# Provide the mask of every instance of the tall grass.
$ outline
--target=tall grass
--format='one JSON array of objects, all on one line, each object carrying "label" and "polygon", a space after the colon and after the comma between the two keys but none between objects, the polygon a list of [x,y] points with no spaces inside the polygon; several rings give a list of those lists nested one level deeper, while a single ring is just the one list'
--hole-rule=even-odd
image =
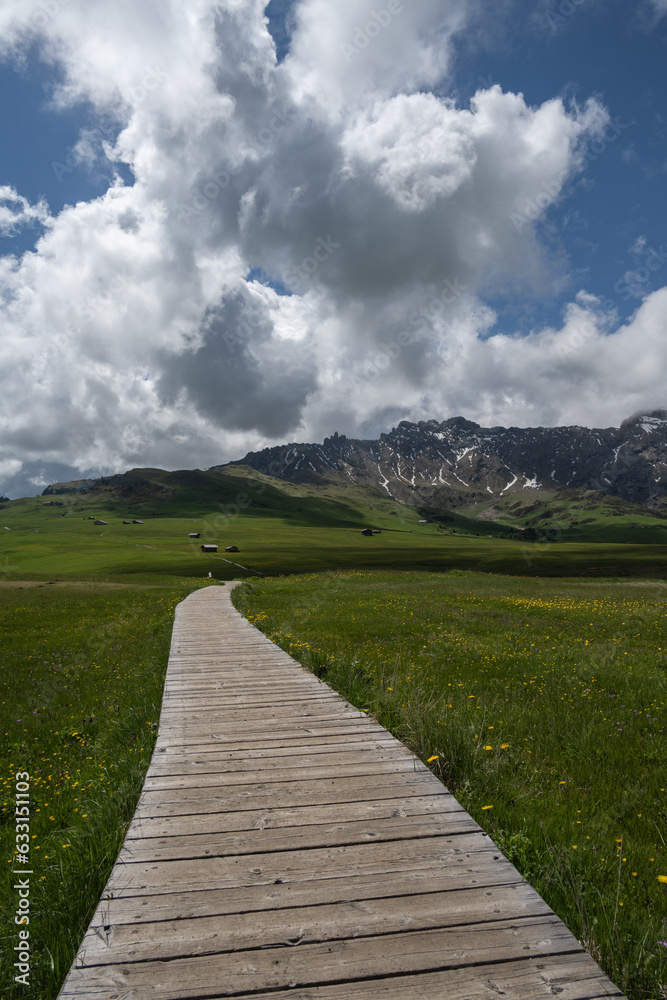
[{"label": "tall grass", "polygon": [[[50,1000],[55,997],[73,959],[119,851],[140,792],[156,737],[175,604],[184,597],[183,587],[146,590],[72,584],[68,585],[3,589],[0,607],[0,693],[3,745],[0,754],[0,863],[4,869],[0,883],[2,929],[1,996],[24,1000]],[[17,863],[15,832],[15,775],[21,771],[30,774],[30,941],[32,957],[29,988],[14,981],[14,961],[19,927],[13,922],[17,904]]]},{"label": "tall grass", "polygon": [[454,571],[446,574],[357,572],[260,581],[236,589],[234,602],[263,631],[357,706],[375,716],[429,764],[631,1000],[657,1000],[667,995],[667,883],[666,817],[665,693],[667,677],[667,589],[661,583],[533,580]]}]

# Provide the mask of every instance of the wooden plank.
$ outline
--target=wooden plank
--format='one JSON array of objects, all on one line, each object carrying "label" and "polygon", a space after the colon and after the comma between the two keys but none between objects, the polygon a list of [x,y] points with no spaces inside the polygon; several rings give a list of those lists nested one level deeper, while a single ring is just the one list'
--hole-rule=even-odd
[{"label": "wooden plank", "polygon": [[[196,696],[208,690],[245,696],[249,694],[247,683],[248,668],[243,668],[240,656],[236,653],[230,661],[230,669],[226,669],[221,658],[217,657],[209,669],[203,667],[200,657],[196,658],[196,672],[193,677],[192,667],[177,677],[172,670],[166,684],[166,689],[175,694],[181,694],[187,697]],[[282,666],[276,669],[272,655],[267,652],[266,663],[274,665],[273,669],[268,668],[263,664],[261,675],[257,675],[254,659],[251,671],[254,673],[252,690],[256,692],[267,690],[287,690],[301,693],[312,690],[331,697],[337,697],[335,693],[322,681],[301,667],[288,669]]]},{"label": "wooden plank", "polygon": [[265,753],[256,755],[244,754],[228,754],[212,759],[195,754],[158,758],[152,763],[147,778],[158,780],[176,776],[199,779],[201,775],[216,775],[253,773],[259,780],[263,780],[267,772],[299,769],[304,779],[312,768],[326,769],[337,768],[342,772],[348,767],[361,765],[372,770],[376,764],[399,760],[411,763],[415,759],[407,755],[397,755],[392,747],[388,751],[378,748],[372,748],[350,752],[334,748],[321,752],[281,754]]},{"label": "wooden plank", "polygon": [[217,857],[240,854],[244,855],[301,850],[324,846],[342,846],[425,838],[437,835],[470,833],[480,828],[465,811],[450,813],[445,819],[442,815],[428,816],[392,817],[379,821],[364,820],[356,822],[340,821],[334,824],[301,825],[277,829],[270,827],[227,833],[194,833],[176,834],[155,838],[144,837],[125,841],[119,857],[120,861],[127,864]]},{"label": "wooden plank", "polygon": [[443,872],[429,870],[376,872],[370,875],[359,874],[353,879],[330,879],[323,875],[305,882],[278,881],[269,884],[215,889],[206,888],[154,895],[117,895],[101,900],[92,922],[94,926],[108,926],[124,923],[158,922],[241,913],[249,914],[295,907],[438,893],[492,889],[498,886],[518,885],[516,870],[507,864],[501,866]]},{"label": "wooden plank", "polygon": [[235,811],[226,810],[203,814],[199,812],[154,818],[140,814],[136,815],[126,835],[126,839],[165,837],[186,834],[204,834],[225,833],[238,830],[273,829],[362,821],[380,822],[395,817],[439,815],[464,812],[452,795],[432,795],[431,796],[397,797],[322,805],[310,804],[288,808],[277,808],[270,806],[264,810],[250,809]]},{"label": "wooden plank", "polygon": [[492,928],[495,921],[554,916],[551,910],[527,884],[474,891],[417,895],[291,908],[255,913],[250,921],[245,913],[232,915],[225,921],[212,917],[145,923],[139,926],[128,924],[117,926],[108,923],[97,925],[88,933],[83,945],[86,965],[125,963],[309,943],[368,937],[392,933],[450,927],[463,927],[485,922]]},{"label": "wooden plank", "polygon": [[[212,856],[202,860],[176,860],[168,862],[119,864],[114,868],[104,893],[155,894],[193,889],[234,887],[290,881],[310,881],[325,872],[329,878],[353,878],[363,874],[437,869],[443,873],[461,868],[469,872],[493,868],[493,862],[506,863],[488,837],[480,833],[348,846],[228,856]],[[520,881],[518,873],[514,870],[515,880]]]},{"label": "wooden plank", "polygon": [[[297,710],[293,714],[298,715],[302,706],[322,706],[335,711],[338,707],[338,700],[322,692],[295,692],[269,689],[265,692],[258,693],[247,691],[245,697],[227,692],[217,693],[213,701],[210,692],[187,698],[180,694],[173,695],[170,701],[165,701],[165,714],[174,713],[180,718],[186,719],[217,710],[228,711],[237,711],[244,708],[271,709],[279,705],[285,705]],[[353,713],[359,714],[358,709],[352,709]]]},{"label": "wooden plank", "polygon": [[[294,710],[276,705],[272,709],[247,707],[227,709],[223,706],[204,708],[200,711],[189,714],[180,710],[174,710],[173,718],[177,720],[179,726],[194,726],[194,731],[213,724],[220,725],[229,729],[240,723],[250,722],[257,724],[265,721],[267,725],[274,722],[281,724],[320,722],[359,718],[358,710],[344,704],[339,706],[328,702],[322,702],[322,708],[311,707],[306,710]],[[171,722],[172,714],[168,709],[164,712],[166,723]]]},{"label": "wooden plank", "polygon": [[199,789],[192,787],[186,789],[143,791],[136,813],[138,819],[145,816],[171,816],[247,810],[259,808],[288,808],[306,805],[322,805],[363,801],[385,798],[389,795],[404,796],[431,795],[434,788],[424,775],[408,772],[388,775],[381,784],[373,777],[359,776],[321,782],[316,780],[294,782],[230,785],[215,789]]},{"label": "wooden plank", "polygon": [[[602,1000],[609,997],[623,997],[620,992],[594,965],[587,956],[567,954],[553,957],[547,963],[538,959],[450,969],[416,975],[375,978],[321,986],[262,992],[235,994],[236,1000],[407,1000],[495,1000],[502,995],[517,1000],[565,1000]],[[110,987],[93,988],[86,995],[96,1000],[136,1000],[136,993],[129,994],[121,984]],[[231,994],[217,992],[208,997],[226,997]]]},{"label": "wooden plank", "polygon": [[274,741],[272,746],[257,746],[252,743],[247,743],[243,746],[231,745],[232,741],[223,742],[217,741],[192,745],[187,744],[179,746],[168,745],[157,748],[154,755],[156,764],[164,760],[199,758],[207,760],[218,760],[235,755],[241,755],[248,760],[278,755],[285,757],[306,753],[316,754],[356,750],[354,751],[394,748],[394,741],[384,738],[380,734],[356,735],[351,733],[344,736],[324,737],[317,742],[311,737],[305,736],[285,746],[283,741]]},{"label": "wooden plank", "polygon": [[[266,993],[252,993],[252,1000],[407,1000],[495,1000],[503,996],[516,1000],[552,1000],[556,996],[561,1000],[601,1000],[608,997],[621,997],[620,991],[602,974],[589,957],[578,953],[551,957],[548,963],[537,959],[443,970],[433,973],[423,973],[418,976],[402,976],[321,986]],[[241,994],[237,1000],[251,1000],[251,994]]]},{"label": "wooden plank", "polygon": [[[208,697],[202,694],[196,698],[184,698],[180,694],[172,696],[171,701],[165,702],[165,715],[174,712],[187,721],[191,717],[208,714],[215,710],[228,711],[240,711],[244,709],[274,709],[279,705],[291,708],[294,715],[298,715],[302,707],[318,706],[330,710],[337,710],[339,700],[321,692],[308,692],[299,694],[283,691],[269,692],[258,694],[247,692],[246,697],[224,694],[216,698],[213,704],[209,693]],[[358,714],[358,710],[354,709],[350,706],[351,710]]]},{"label": "wooden plank", "polygon": [[306,757],[325,758],[332,755],[336,756],[342,760],[349,755],[361,756],[382,754],[386,756],[417,759],[406,747],[391,740],[379,738],[375,735],[366,739],[357,740],[354,736],[325,742],[304,741],[296,747],[287,747],[277,746],[266,748],[250,745],[236,750],[219,744],[203,749],[183,747],[160,750],[155,753],[151,766],[164,766],[174,762],[181,762],[215,764],[226,761],[256,761]]},{"label": "wooden plank", "polygon": [[401,751],[391,745],[383,747],[371,745],[360,750],[346,750],[333,748],[312,753],[299,753],[286,755],[266,754],[262,755],[223,753],[212,759],[204,757],[167,756],[163,758],[159,756],[152,762],[148,775],[149,788],[152,780],[165,779],[171,776],[196,776],[197,780],[204,775],[224,775],[231,772],[237,774],[251,772],[262,778],[265,772],[299,769],[302,773],[317,768],[319,773],[323,773],[322,769],[333,769],[342,771],[349,766],[360,765],[374,767],[380,763],[389,763],[393,766],[396,761],[409,762],[413,767],[417,760],[406,748]]},{"label": "wooden plank", "polygon": [[[204,724],[196,726],[167,726],[156,746],[156,753],[161,747],[186,748],[219,744],[219,746],[242,749],[256,747],[264,747],[268,748],[293,745],[297,746],[309,736],[318,740],[320,731],[325,736],[345,735],[344,729],[335,734],[330,733],[331,720],[309,720],[306,725],[301,718],[297,723],[288,723],[292,726],[291,737],[282,736],[282,727],[273,724],[269,727],[262,725],[262,720],[255,720],[253,724],[243,722],[233,727],[229,725]],[[355,727],[348,734],[356,740],[366,740],[380,735],[377,730],[370,730],[358,724],[359,720],[353,719],[347,721],[346,728]]]},{"label": "wooden plank", "polygon": [[[80,975],[89,997],[111,987],[134,990],[144,1000],[185,1000],[191,998],[231,996],[254,991],[317,985],[343,980],[367,979],[375,976],[433,971],[469,964],[483,964],[580,951],[580,946],[558,918],[545,918],[484,923],[471,926],[383,935],[375,937],[263,949],[173,959],[169,961],[147,961],[86,968]],[[76,976],[60,993],[63,1000],[76,995]]]},{"label": "wooden plank", "polygon": [[[253,763],[246,766],[241,762],[212,774],[202,772],[196,776],[197,786],[203,789],[243,783],[248,780],[249,775],[262,781],[291,782],[316,779],[325,780],[348,776],[384,776],[398,772],[421,773],[432,774],[419,762],[409,758],[399,758],[338,765],[334,763],[323,765],[314,764],[306,768],[299,767],[279,766],[272,768],[260,768]],[[145,781],[146,791],[156,790],[185,789],[192,784],[192,779],[187,775],[175,775],[155,776],[149,772]]]},{"label": "wooden plank", "polygon": [[[193,679],[192,672],[196,669],[195,683],[200,682],[202,678],[215,677],[218,684],[238,684],[240,673],[255,671],[254,681],[258,685],[275,680],[281,683],[289,683],[302,674],[306,668],[290,660],[285,653],[277,657],[275,650],[269,647],[262,651],[250,654],[242,652],[246,640],[241,635],[234,641],[233,652],[227,653],[222,650],[207,658],[201,650],[193,650],[193,655],[187,659],[171,656],[172,667],[168,680],[169,685],[176,684],[184,684]],[[311,673],[307,672],[306,684],[326,689],[326,685]],[[257,673],[256,668],[259,663],[262,667],[261,673]]]},{"label": "wooden plank", "polygon": [[[175,699],[173,705],[165,704],[165,722],[172,716],[177,719],[179,725],[193,723],[199,725],[216,717],[227,719],[231,722],[238,718],[256,718],[273,717],[282,712],[289,717],[298,718],[302,716],[304,708],[309,715],[319,715],[327,717],[333,713],[338,716],[338,706],[330,698],[314,695],[300,698],[277,695],[273,697],[269,694],[266,698],[218,698],[212,706],[211,698],[185,702],[182,698]],[[347,710],[355,716],[359,712],[351,707]]]},{"label": "wooden plank", "polygon": [[199,656],[193,658],[183,669],[180,676],[176,675],[172,665],[164,688],[174,696],[184,695],[187,699],[201,697],[207,688],[213,689],[217,694],[248,697],[266,690],[284,691],[301,696],[316,694],[333,699],[344,700],[340,694],[334,691],[302,666],[293,664],[289,666],[275,663],[270,650],[262,656],[254,657],[245,663],[241,657],[235,656],[227,668],[222,658],[218,656],[209,669],[204,669]]},{"label": "wooden plank", "polygon": [[387,739],[395,739],[378,725],[374,725],[368,720],[366,725],[360,725],[360,718],[346,722],[312,725],[307,727],[296,725],[288,729],[273,729],[269,734],[264,727],[245,728],[236,733],[213,733],[205,732],[201,735],[196,735],[189,731],[184,735],[183,727],[165,727],[160,730],[156,748],[177,749],[182,746],[191,747],[228,747],[232,749],[241,749],[253,745],[263,748],[299,746],[313,737],[322,742],[344,738],[352,738],[356,741],[376,738]]},{"label": "wooden plank", "polygon": [[337,711],[315,712],[307,711],[296,715],[286,712],[281,713],[277,712],[251,713],[231,713],[229,717],[218,711],[209,716],[201,714],[193,719],[175,722],[169,717],[170,729],[178,728],[181,734],[191,736],[216,734],[236,737],[244,731],[263,727],[266,734],[272,734],[274,730],[285,725],[291,726],[299,724],[314,728],[319,723],[324,724],[344,720],[351,721],[360,716],[347,712]]},{"label": "wooden plank", "polygon": [[[299,718],[288,723],[278,722],[268,731],[261,721],[250,724],[231,732],[228,725],[213,731],[213,738],[221,740],[235,740],[242,744],[259,739],[270,741],[298,739],[303,735],[329,735],[350,732],[358,734],[373,733],[387,732],[364,713],[358,713],[354,716],[342,717],[337,714],[321,720]],[[170,723],[160,728],[159,739],[166,740],[171,736],[182,735],[184,728],[183,723]],[[204,724],[187,726],[187,738],[195,741],[199,738],[209,739],[211,734]],[[201,737],[198,736],[198,730],[203,730]]]}]

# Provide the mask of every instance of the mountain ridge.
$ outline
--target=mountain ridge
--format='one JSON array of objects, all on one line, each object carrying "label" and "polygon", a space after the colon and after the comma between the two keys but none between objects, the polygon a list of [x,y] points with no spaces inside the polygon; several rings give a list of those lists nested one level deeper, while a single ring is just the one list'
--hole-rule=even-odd
[{"label": "mountain ridge", "polygon": [[[525,507],[540,498],[557,496],[567,505],[575,493],[592,491],[602,500],[629,503],[660,515],[667,515],[667,409],[636,414],[617,427],[588,429],[577,425],[547,428],[484,427],[463,417],[416,422],[403,421],[376,440],[353,439],[336,432],[319,444],[286,444],[248,453],[244,458],[211,467],[209,473],[266,476],[293,489],[333,490],[338,496],[348,487],[362,487],[393,501],[431,513],[460,509],[479,519],[515,518],[518,501]],[[135,469],[112,476],[56,483],[44,488],[43,496],[92,492],[117,486],[124,495],[161,493],[192,486],[208,473],[192,470],[160,474],[159,482],[152,482],[151,469]]]},{"label": "mountain ridge", "polygon": [[462,417],[415,422],[403,421],[376,440],[354,439],[335,433],[321,444],[287,444],[248,453],[243,459],[212,467],[219,470],[241,465],[284,481],[322,486],[347,482],[374,486],[400,502],[415,506],[444,507],[469,506],[529,490],[590,489],[655,510],[667,510],[667,409],[639,413],[623,421],[619,428],[585,428],[577,425],[546,428],[484,427]]}]

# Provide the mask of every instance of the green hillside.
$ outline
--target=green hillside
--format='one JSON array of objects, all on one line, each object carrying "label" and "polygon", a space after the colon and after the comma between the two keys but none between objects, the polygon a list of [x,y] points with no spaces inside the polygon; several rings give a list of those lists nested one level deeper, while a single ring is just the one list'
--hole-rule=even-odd
[{"label": "green hillside", "polygon": [[[618,609],[619,634],[644,637],[645,623],[662,614],[667,551],[663,520],[643,510],[593,494],[516,495],[479,508],[415,509],[359,484],[289,484],[240,468],[173,473],[150,468],[104,479],[83,490],[61,483],[43,496],[0,503],[0,641],[8,722],[2,767],[7,788],[20,767],[32,773],[35,798],[34,844],[42,873],[34,891],[38,950],[34,998],[54,998],[102,891],[137,799],[153,749],[174,606],[191,591],[210,582],[242,578],[256,581],[246,592],[265,596],[272,587],[286,588],[287,603],[300,620],[285,628],[286,641],[303,650],[313,641],[308,609],[335,607],[326,619],[334,628],[342,613],[351,629],[373,623],[359,639],[360,650],[374,634],[381,660],[399,670],[392,643],[403,641],[401,622],[413,628],[417,660],[410,651],[405,662],[406,685],[421,658],[432,668],[429,656],[457,622],[456,652],[472,669],[471,644],[482,621],[504,698],[519,637],[530,638],[523,669],[533,671],[534,647],[532,608],[536,594],[542,593],[548,617],[548,654],[553,659],[559,603],[550,598],[585,588],[618,588],[642,614],[638,627]],[[544,800],[534,798],[531,767],[523,790],[509,802],[500,827],[490,829],[510,854],[514,843],[521,845],[520,868],[545,856],[541,841],[527,843],[522,824],[542,821]],[[419,717],[420,707],[393,681],[380,692],[396,690],[399,713],[384,721],[404,739],[403,719]],[[562,859],[544,874],[545,894],[556,903],[562,898],[555,882],[571,870]],[[457,789],[469,806],[482,809],[487,786],[479,784],[472,805],[472,784]],[[457,594],[446,629],[435,611],[452,588]],[[527,597],[509,620],[504,603],[513,587]],[[525,800],[536,807],[519,815],[514,828],[507,819],[513,801]],[[469,612],[474,590],[496,594],[489,606]],[[574,648],[570,607],[564,609],[563,648]],[[440,755],[439,733],[430,731],[424,759]],[[414,605],[396,622],[397,600],[403,590]],[[377,574],[389,575],[392,593],[372,589]],[[0,896],[12,902],[14,881],[6,877]],[[451,651],[437,647],[445,671],[451,671]],[[613,667],[619,650],[609,646],[603,665]],[[593,621],[588,605],[580,613],[587,629]],[[6,827],[5,846],[13,850],[13,828]],[[207,542],[219,546],[215,555],[200,552]],[[560,701],[544,717],[560,719]],[[619,772],[618,785],[629,784],[628,772]],[[577,915],[562,911],[575,931]],[[660,646],[655,663],[659,672],[664,657]],[[643,760],[633,770],[647,778]],[[501,798],[496,799],[496,818],[501,819]],[[600,736],[591,730],[589,746]],[[300,590],[290,606],[293,586]]]},{"label": "green hillside", "polygon": [[553,541],[567,541],[644,544],[667,544],[667,514],[640,506],[598,491],[562,489],[555,491],[540,491],[538,495],[531,494],[523,496],[513,494],[477,508],[467,508],[466,513],[482,524],[493,524],[496,529],[522,533],[527,540],[543,539]]},{"label": "green hillside", "polygon": [[[239,467],[235,472],[138,470],[104,479],[85,492],[57,492],[75,487],[55,486],[46,496],[10,501],[0,509],[0,575],[6,580],[69,578],[147,582],[211,576],[217,579],[310,572],[332,569],[469,569],[525,575],[664,576],[667,563],[667,519],[600,494],[568,493],[540,497],[509,497],[481,510],[449,511],[411,508],[362,485],[323,487],[288,484]],[[203,543],[220,546],[216,555],[201,554]],[[364,538],[360,529],[371,527],[380,533]],[[227,545],[237,546],[238,555],[223,552]]]}]

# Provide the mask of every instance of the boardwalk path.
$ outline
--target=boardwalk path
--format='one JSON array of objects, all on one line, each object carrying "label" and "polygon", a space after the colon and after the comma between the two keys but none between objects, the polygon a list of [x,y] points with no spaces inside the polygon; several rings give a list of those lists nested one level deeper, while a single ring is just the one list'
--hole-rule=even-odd
[{"label": "boardwalk path", "polygon": [[177,609],[157,745],[136,814],[99,906],[60,997],[129,1000],[233,997],[280,1000],[474,1000],[482,998],[586,1000],[621,995],[560,921],[426,767],[384,729],[360,713],[282,652],[233,609],[228,586],[194,592]]}]

